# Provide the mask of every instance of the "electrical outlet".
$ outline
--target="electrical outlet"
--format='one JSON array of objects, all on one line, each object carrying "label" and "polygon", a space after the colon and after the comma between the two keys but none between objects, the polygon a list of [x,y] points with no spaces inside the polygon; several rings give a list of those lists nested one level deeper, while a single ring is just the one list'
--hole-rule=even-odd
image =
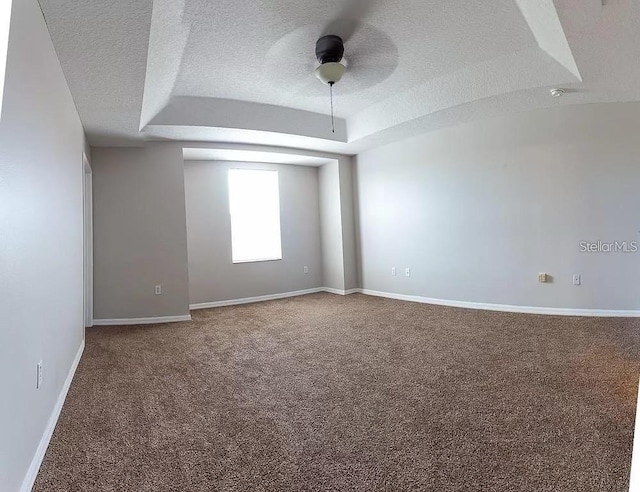
[{"label": "electrical outlet", "polygon": [[396,276],[397,275],[396,268],[397,267],[392,267],[391,270],[391,274],[392,276]]},{"label": "electrical outlet", "polygon": [[303,268],[303,272],[304,274],[308,274],[309,273],[309,269],[308,266],[304,266]]},{"label": "electrical outlet", "polygon": [[538,281],[541,283],[546,283],[550,282],[550,275],[547,273],[542,272],[538,274]]},{"label": "electrical outlet", "polygon": [[579,274],[574,274],[573,277],[573,285],[576,286],[580,286],[581,284],[581,275]]},{"label": "electrical outlet", "polygon": [[161,295],[162,293],[162,286],[160,285],[156,285],[155,288],[155,295]]},{"label": "electrical outlet", "polygon": [[42,387],[43,381],[43,362],[42,360],[37,363],[37,372],[36,389],[40,389]]},{"label": "electrical outlet", "polygon": [[411,276],[411,272],[410,268],[405,268],[405,275],[406,277],[410,277]]}]

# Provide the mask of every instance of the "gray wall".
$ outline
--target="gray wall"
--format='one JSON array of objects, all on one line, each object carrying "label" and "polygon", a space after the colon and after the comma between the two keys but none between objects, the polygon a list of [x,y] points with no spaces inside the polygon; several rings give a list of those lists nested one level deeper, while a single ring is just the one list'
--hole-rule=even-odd
[{"label": "gray wall", "polygon": [[[0,124],[0,389],[0,491],[19,490],[84,336],[83,309],[83,209],[82,192],[84,133],[73,102],[36,0],[20,0],[13,3],[3,108]],[[41,359],[44,364],[43,387],[36,389],[36,365]]]},{"label": "gray wall", "polygon": [[322,253],[323,287],[341,290],[345,290],[344,275],[344,262],[340,197],[340,183],[339,164],[336,160],[319,167],[319,183],[320,197],[319,202],[321,231]]},{"label": "gray wall", "polygon": [[[640,104],[611,104],[607,105],[569,106],[490,120],[434,132],[363,153],[357,157],[357,202],[362,284],[367,289],[453,300],[547,307],[619,309],[640,309],[640,253],[580,253],[579,241],[639,241],[640,179]],[[537,283],[537,272],[548,272],[555,278],[552,284]],[[571,284],[574,272],[583,276],[583,285],[576,287]],[[404,277],[404,267],[412,268],[411,278]],[[390,275],[392,265],[398,268],[397,278]]]},{"label": "gray wall", "polygon": [[[181,143],[148,142],[144,148],[92,148],[94,208],[94,319],[102,320],[188,315],[188,305],[288,292],[326,286],[342,290],[357,282],[355,271],[355,234],[353,218],[351,158],[340,158],[320,168],[288,165],[247,164],[248,167],[278,169],[281,177],[281,220],[284,258],[280,261],[232,265],[229,260],[231,256],[226,171],[230,164],[203,162],[183,162]],[[163,285],[163,295],[154,295],[154,285]],[[304,265],[309,266],[309,274],[302,273]]]},{"label": "gray wall", "polygon": [[343,291],[359,287],[357,272],[356,239],[354,201],[353,196],[354,190],[352,157],[340,156],[333,161],[320,167],[319,173],[321,234],[322,246],[323,286],[329,288]]},{"label": "gray wall", "polygon": [[[243,298],[308,289],[322,286],[320,230],[318,196],[318,168],[286,165],[197,161],[186,161],[184,170],[185,178],[189,267],[189,288],[191,304]],[[231,264],[231,234],[228,195],[228,172],[229,168],[273,169],[279,172],[282,241],[283,259],[278,261]],[[309,274],[303,274],[304,265],[309,266]]]},{"label": "gray wall", "polygon": [[[145,148],[92,148],[94,215],[94,319],[137,318],[186,315],[189,311],[186,224],[182,147],[177,143],[147,143]],[[162,295],[155,295],[154,285],[162,285]]]},{"label": "gray wall", "polygon": [[340,204],[341,209],[342,233],[342,243],[344,270],[344,280],[345,290],[355,289],[359,287],[357,272],[356,237],[355,223],[353,165],[351,157],[340,157],[338,162],[339,168]]}]

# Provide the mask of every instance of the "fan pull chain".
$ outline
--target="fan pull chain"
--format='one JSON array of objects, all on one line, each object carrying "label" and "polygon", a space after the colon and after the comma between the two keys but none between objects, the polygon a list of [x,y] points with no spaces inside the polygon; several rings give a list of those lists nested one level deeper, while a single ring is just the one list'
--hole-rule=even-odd
[{"label": "fan pull chain", "polygon": [[333,99],[333,92],[332,94],[333,83],[329,83],[330,91],[331,111],[331,119],[332,133],[335,133],[334,118]]}]

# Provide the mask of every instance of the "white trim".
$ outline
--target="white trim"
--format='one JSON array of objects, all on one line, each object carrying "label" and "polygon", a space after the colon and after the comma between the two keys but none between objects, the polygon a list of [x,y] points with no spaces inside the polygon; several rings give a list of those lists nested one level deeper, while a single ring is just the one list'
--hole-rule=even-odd
[{"label": "white trim", "polygon": [[325,287],[321,289],[325,292],[334,294],[339,295],[349,295],[351,294],[360,292],[360,289],[356,289],[342,290],[333,288]]},{"label": "white trim", "polygon": [[30,492],[34,484],[54,430],[71,384],[85,347],[85,343],[83,339],[73,361],[70,369],[48,421],[34,456],[27,472],[20,489],[21,492]]},{"label": "white trim", "polygon": [[93,326],[105,326],[128,325],[156,324],[187,321],[191,321],[191,315],[179,315],[177,316],[147,317],[143,318],[133,318],[111,319],[93,319]]},{"label": "white trim", "polygon": [[244,304],[274,300],[310,294],[321,292],[325,290],[323,287],[316,288],[275,294],[228,300],[208,302],[191,304],[190,307],[191,310],[204,309]]},{"label": "white trim", "polygon": [[[204,309],[274,300],[320,292],[325,292],[338,295],[348,295],[356,293],[405,301],[462,308],[515,313],[573,316],[602,317],[640,317],[640,311],[632,310],[577,309],[573,308],[559,308],[482,303],[441,299],[356,288],[356,289],[343,290],[326,287],[320,287],[311,289],[268,295],[237,299],[191,304],[189,310]],[[98,325],[98,320],[93,322]]]},{"label": "white trim", "polygon": [[574,316],[603,317],[640,317],[640,311],[636,310],[616,310],[594,309],[558,308],[499,304],[481,303],[464,301],[448,300],[411,295],[400,294],[364,289],[358,289],[362,294],[399,300],[422,303],[464,308],[517,313]]}]

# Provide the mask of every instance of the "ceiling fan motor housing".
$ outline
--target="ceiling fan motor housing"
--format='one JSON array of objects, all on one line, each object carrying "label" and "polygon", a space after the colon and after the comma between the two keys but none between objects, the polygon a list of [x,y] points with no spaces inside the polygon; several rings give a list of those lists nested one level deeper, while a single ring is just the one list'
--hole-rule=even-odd
[{"label": "ceiling fan motor housing", "polygon": [[344,46],[343,41],[338,35],[326,35],[317,40],[316,47],[316,56],[320,64],[315,73],[318,79],[324,83],[332,86],[342,78],[346,67],[340,63],[344,54]]},{"label": "ceiling fan motor housing", "polygon": [[336,35],[325,35],[317,40],[315,53],[318,60],[321,64],[330,63],[338,63],[342,60],[344,53],[344,44],[342,38]]}]

